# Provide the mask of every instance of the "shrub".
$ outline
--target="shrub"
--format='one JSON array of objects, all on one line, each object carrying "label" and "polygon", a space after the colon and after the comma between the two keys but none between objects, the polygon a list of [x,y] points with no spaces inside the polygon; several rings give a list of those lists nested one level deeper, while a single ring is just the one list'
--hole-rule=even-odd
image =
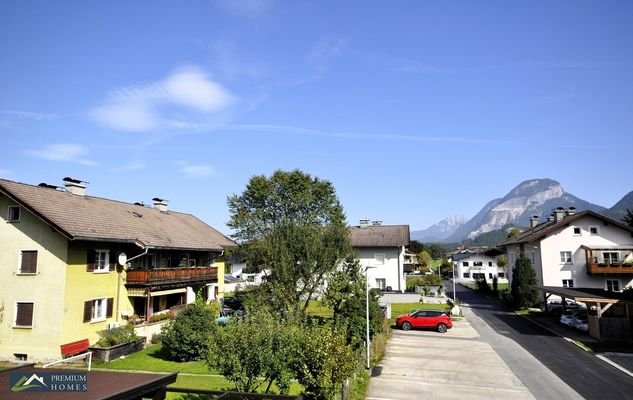
[{"label": "shrub", "polygon": [[109,347],[113,346],[137,341],[140,338],[135,334],[134,328],[132,324],[128,324],[123,326],[117,327],[106,331],[96,344],[99,347]]},{"label": "shrub", "polygon": [[511,295],[515,306],[522,309],[533,306],[538,301],[538,292],[531,287],[532,285],[536,285],[536,274],[529,259],[523,254],[521,254],[513,269],[511,287]]},{"label": "shrub", "polygon": [[197,302],[189,305],[187,309],[179,314],[168,324],[162,328],[162,348],[166,356],[175,361],[190,361],[202,359],[208,347],[209,338],[215,327],[215,318],[211,309],[203,303]]}]

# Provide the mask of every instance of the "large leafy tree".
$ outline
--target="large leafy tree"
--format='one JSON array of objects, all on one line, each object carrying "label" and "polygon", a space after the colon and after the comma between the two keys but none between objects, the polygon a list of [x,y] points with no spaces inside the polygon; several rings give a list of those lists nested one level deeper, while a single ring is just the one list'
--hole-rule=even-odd
[{"label": "large leafy tree", "polygon": [[239,244],[248,264],[258,269],[271,271],[270,282],[266,288],[271,295],[269,303],[278,309],[296,313],[304,313],[312,295],[322,288],[326,279],[351,252],[351,248],[343,210],[332,184],[298,170],[288,172],[278,170],[271,176],[253,176],[242,194],[230,196],[228,200],[230,214],[229,227],[234,229],[233,237]]},{"label": "large leafy tree", "polygon": [[536,284],[536,274],[529,259],[522,253],[514,265],[512,276],[511,291],[512,300],[516,307],[521,308],[525,308],[533,306],[536,302],[538,298],[538,293],[531,286]]}]

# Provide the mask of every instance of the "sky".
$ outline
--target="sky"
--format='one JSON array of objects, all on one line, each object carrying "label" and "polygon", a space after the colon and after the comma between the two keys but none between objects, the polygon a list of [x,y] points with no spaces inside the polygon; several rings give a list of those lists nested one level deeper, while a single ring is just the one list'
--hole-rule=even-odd
[{"label": "sky", "polygon": [[0,1],[0,144],[5,149],[0,159],[0,177],[35,185],[41,182],[60,185],[66,176],[88,181],[88,194],[122,201],[151,203],[153,196],[169,200],[170,209],[193,214],[224,233],[229,233],[227,196],[243,192],[251,176],[296,169],[333,183],[351,225],[363,217],[422,229],[456,213],[471,218],[490,200],[501,197],[525,179],[555,178],[568,193],[609,208],[633,188],[631,153],[633,141],[633,2],[627,1],[317,1],[298,0],[114,1]]}]

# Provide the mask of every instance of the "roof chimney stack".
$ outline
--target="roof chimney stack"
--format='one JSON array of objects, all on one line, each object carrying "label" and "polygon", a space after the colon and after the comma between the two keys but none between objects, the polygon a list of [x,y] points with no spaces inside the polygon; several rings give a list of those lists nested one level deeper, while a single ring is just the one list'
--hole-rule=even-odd
[{"label": "roof chimney stack", "polygon": [[65,186],[65,190],[69,193],[79,196],[85,196],[86,191],[86,187],[88,182],[76,179],[69,177],[65,177],[63,180]]},{"label": "roof chimney stack", "polygon": [[360,228],[363,229],[368,227],[369,225],[369,219],[367,218],[362,218],[364,219],[360,219]]},{"label": "roof chimney stack", "polygon": [[539,223],[539,217],[536,215],[535,215],[530,218],[530,226],[531,228],[535,228]]},{"label": "roof chimney stack", "polygon": [[555,219],[554,215],[552,214],[554,213],[550,214],[551,215],[547,216],[547,221],[550,222],[554,221]]},{"label": "roof chimney stack", "polygon": [[566,214],[567,216],[571,216],[575,214],[575,209],[576,211],[575,207],[569,207]]},{"label": "roof chimney stack", "polygon": [[168,207],[167,206],[168,200],[155,197],[155,198],[152,199],[154,203],[154,208],[155,208],[162,212],[166,212],[168,211]]},{"label": "roof chimney stack", "polygon": [[378,226],[382,225],[382,221],[380,220],[374,220],[371,222],[372,226]]},{"label": "roof chimney stack", "polygon": [[561,221],[564,217],[565,213],[565,209],[563,207],[559,207],[555,209],[554,213],[555,221],[557,222]]}]

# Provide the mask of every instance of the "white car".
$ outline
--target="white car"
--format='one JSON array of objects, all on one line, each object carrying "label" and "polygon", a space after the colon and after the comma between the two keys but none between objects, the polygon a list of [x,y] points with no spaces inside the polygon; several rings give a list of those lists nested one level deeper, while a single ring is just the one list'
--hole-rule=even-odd
[{"label": "white car", "polygon": [[561,314],[560,321],[563,324],[572,327],[574,327],[576,322],[576,316],[578,315],[578,311],[576,310],[566,310]]},{"label": "white car", "polygon": [[588,331],[588,326],[587,313],[585,312],[579,311],[575,317],[574,327],[582,331]]}]

